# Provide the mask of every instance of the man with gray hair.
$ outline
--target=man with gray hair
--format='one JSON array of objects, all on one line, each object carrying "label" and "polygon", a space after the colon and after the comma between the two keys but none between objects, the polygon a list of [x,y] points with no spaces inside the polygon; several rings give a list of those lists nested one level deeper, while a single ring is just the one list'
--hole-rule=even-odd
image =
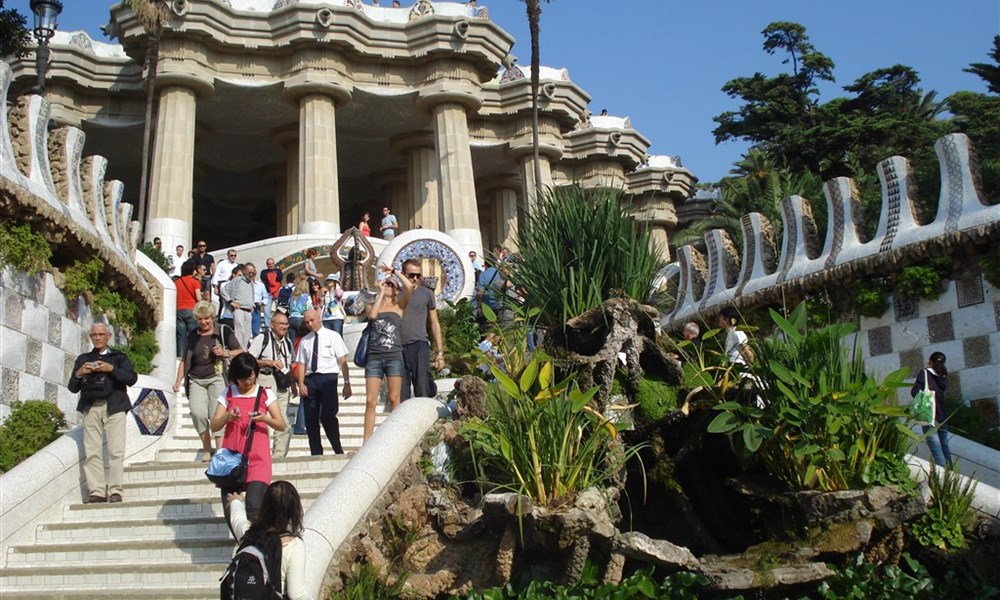
[{"label": "man with gray hair", "polygon": [[233,314],[233,328],[237,340],[244,349],[248,347],[249,342],[252,338],[252,313],[255,309],[255,295],[253,281],[257,271],[251,262],[244,265],[237,265],[233,272],[239,271],[240,274],[228,282],[220,286],[220,297],[222,302],[227,303]]},{"label": "man with gray hair", "polygon": [[[83,414],[84,473],[88,490],[87,503],[121,502],[123,490],[123,465],[126,436],[126,413],[132,408],[126,388],[136,383],[137,376],[126,354],[108,347],[111,340],[111,330],[105,323],[95,323],[91,328],[90,336],[94,349],[77,357],[68,385],[70,392],[80,394],[77,410]],[[103,448],[105,441],[108,449],[108,473],[105,479]]]},{"label": "man with gray hair", "polygon": [[698,324],[694,322],[689,322],[684,325],[682,334],[685,340],[691,341],[697,343],[700,341],[700,328]]}]

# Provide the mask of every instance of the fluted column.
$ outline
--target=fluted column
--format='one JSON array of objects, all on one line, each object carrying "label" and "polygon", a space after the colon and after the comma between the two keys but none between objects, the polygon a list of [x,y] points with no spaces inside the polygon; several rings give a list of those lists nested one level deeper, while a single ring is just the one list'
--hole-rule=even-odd
[{"label": "fluted column", "polygon": [[479,248],[482,244],[478,215],[468,125],[465,106],[457,102],[443,102],[432,106],[435,129],[435,149],[440,170],[440,195],[443,213],[443,228],[446,233],[467,247]]},{"label": "fluted column", "polygon": [[493,211],[493,221],[494,227],[493,236],[497,243],[512,250],[516,250],[515,238],[518,222],[517,192],[510,188],[499,188],[491,192],[491,207]]},{"label": "fluted column", "polygon": [[298,161],[299,151],[299,128],[297,124],[291,124],[274,129],[271,133],[273,145],[285,152],[285,164],[283,168],[283,175],[278,182],[280,186],[276,194],[276,219],[278,235],[293,235],[298,233],[298,213],[299,165]]},{"label": "fluted column", "polygon": [[[400,232],[409,230],[414,227],[410,211],[410,196],[408,182],[407,169],[397,168],[373,173],[372,178],[376,187],[382,191],[385,204],[392,208],[392,213],[396,218],[400,228]],[[372,226],[374,235],[378,235],[378,222],[381,218],[381,211],[377,215],[373,214]]]},{"label": "fluted column", "polygon": [[670,254],[668,245],[669,238],[666,226],[661,223],[655,223],[650,226],[650,245],[651,249],[659,248],[659,258],[665,262],[670,262]]},{"label": "fluted column", "polygon": [[540,186],[536,186],[533,156],[530,153],[522,159],[521,165],[522,179],[523,184],[522,193],[522,197],[526,199],[525,205],[528,211],[533,211],[537,203],[537,198],[538,190],[544,192],[553,187],[553,182],[550,162],[549,157],[544,154],[539,154],[539,163],[541,178]]},{"label": "fluted column", "polygon": [[197,97],[209,95],[213,90],[210,83],[192,76],[170,75],[158,80],[160,91],[157,131],[152,158],[148,216],[145,228],[145,239],[161,238],[164,248],[173,248],[178,244],[191,247],[193,212],[193,196],[196,114]]},{"label": "fluted column", "polygon": [[[404,154],[407,159],[406,181],[405,181],[407,212],[410,228],[420,227],[436,230],[443,230],[440,213],[439,173],[437,155],[434,149],[433,135],[429,132],[417,132],[396,137],[392,141],[393,150]],[[399,206],[393,205],[394,210],[399,210]]]}]

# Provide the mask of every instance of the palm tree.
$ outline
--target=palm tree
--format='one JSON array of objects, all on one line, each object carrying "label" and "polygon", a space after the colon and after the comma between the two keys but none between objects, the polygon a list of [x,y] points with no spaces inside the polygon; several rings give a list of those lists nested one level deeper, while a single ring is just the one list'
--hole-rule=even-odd
[{"label": "palm tree", "polygon": [[524,0],[526,5],[530,36],[531,52],[531,76],[530,81],[532,105],[532,139],[533,163],[535,186],[535,196],[539,197],[541,193],[541,174],[539,150],[539,110],[538,103],[540,62],[539,51],[539,38],[541,7],[541,0]]},{"label": "palm tree", "polygon": [[153,116],[155,100],[155,80],[157,71],[159,42],[163,26],[167,19],[167,3],[163,0],[128,0],[129,6],[135,14],[138,21],[148,35],[146,57],[146,101],[143,136],[141,177],[139,194],[138,219],[140,227],[144,228],[148,200],[151,145],[155,127]]}]

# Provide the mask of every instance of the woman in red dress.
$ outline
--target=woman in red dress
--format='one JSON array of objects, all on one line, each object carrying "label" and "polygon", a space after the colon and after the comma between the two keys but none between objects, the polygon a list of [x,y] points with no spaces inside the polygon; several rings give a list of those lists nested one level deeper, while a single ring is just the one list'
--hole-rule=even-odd
[{"label": "woman in red dress", "polygon": [[246,510],[248,518],[254,520],[268,486],[271,482],[272,468],[269,438],[269,427],[282,432],[286,426],[274,393],[271,389],[258,385],[259,366],[255,358],[249,353],[243,353],[232,359],[229,369],[229,379],[232,383],[218,399],[215,412],[211,419],[212,432],[225,428],[222,447],[240,453],[244,452],[251,423],[255,423],[253,440],[249,454],[247,479],[245,489],[222,488],[221,493],[225,516],[229,523],[229,494],[246,492]]}]

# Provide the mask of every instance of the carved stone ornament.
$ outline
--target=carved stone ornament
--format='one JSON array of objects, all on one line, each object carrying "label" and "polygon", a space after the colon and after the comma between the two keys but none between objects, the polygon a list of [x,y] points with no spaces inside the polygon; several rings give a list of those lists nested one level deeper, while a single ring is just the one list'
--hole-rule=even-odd
[{"label": "carved stone ornament", "polygon": [[365,276],[369,267],[375,263],[376,255],[374,248],[366,237],[355,227],[351,227],[343,233],[339,239],[331,246],[329,255],[333,263],[338,266],[343,274],[342,285],[344,289],[350,291],[363,289],[365,285]]},{"label": "carved stone ornament", "polygon": [[325,28],[327,28],[332,24],[334,15],[333,11],[329,8],[323,8],[316,12],[316,20],[318,24]]},{"label": "carved stone ornament", "polygon": [[190,9],[190,3],[186,0],[173,0],[169,5],[171,10],[175,15],[183,17],[187,14]]},{"label": "carved stone ornament", "polygon": [[525,75],[521,69],[513,63],[504,73],[501,77],[500,82],[501,85],[505,83],[521,80],[525,79]]},{"label": "carved stone ornament", "polygon": [[428,0],[419,0],[412,8],[409,15],[409,20],[414,21],[424,17],[430,16],[435,13],[432,3]]},{"label": "carved stone ornament", "polygon": [[93,46],[92,41],[86,33],[78,32],[70,39],[69,45],[78,47],[87,51],[93,53]]},{"label": "carved stone ornament", "polygon": [[271,11],[275,11],[297,3],[299,0],[277,0],[273,6]]}]

